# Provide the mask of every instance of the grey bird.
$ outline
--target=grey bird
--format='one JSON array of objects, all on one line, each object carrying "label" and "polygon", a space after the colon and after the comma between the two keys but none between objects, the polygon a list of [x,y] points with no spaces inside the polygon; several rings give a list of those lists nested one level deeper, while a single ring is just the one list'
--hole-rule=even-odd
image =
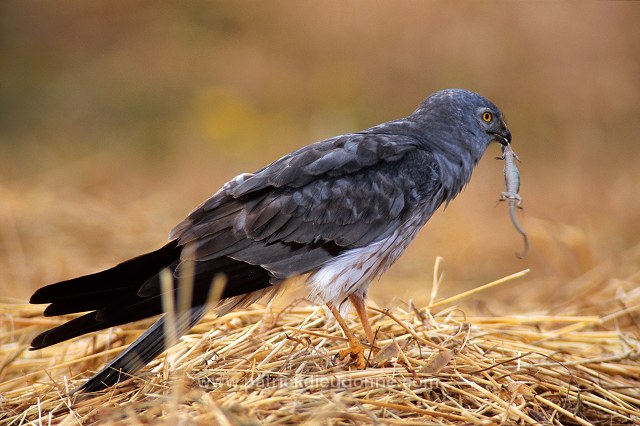
[{"label": "grey bird", "polygon": [[[372,349],[375,340],[364,308],[369,285],[395,262],[436,210],[456,197],[469,181],[473,170],[492,141],[507,146],[512,138],[501,112],[493,103],[476,93],[461,89],[447,89],[432,94],[408,117],[381,124],[362,131],[338,136],[311,144],[286,155],[255,173],[241,174],[228,182],[171,231],[168,244],[157,250],[126,261],[108,270],[45,286],[32,295],[30,302],[37,304],[49,303],[44,316],[89,312],[34,337],[30,349],[39,349],[88,333],[163,314],[160,271],[171,270],[174,297],[180,296],[180,284],[185,277],[192,281],[187,310],[176,311],[175,332],[180,337],[205,315],[213,279],[223,273],[226,283],[214,311],[219,315],[261,299],[273,298],[287,278],[304,274],[312,302],[328,305],[351,345],[340,353],[340,359],[350,357],[358,369],[366,366],[362,345],[342,318],[350,303],[355,308]],[[125,350],[77,390],[85,392],[100,391],[129,377],[165,350],[168,345],[165,314]]]}]

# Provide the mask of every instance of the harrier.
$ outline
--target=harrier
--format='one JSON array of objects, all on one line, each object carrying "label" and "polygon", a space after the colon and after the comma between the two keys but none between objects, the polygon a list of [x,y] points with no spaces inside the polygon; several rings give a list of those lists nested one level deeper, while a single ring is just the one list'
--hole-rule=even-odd
[{"label": "harrier", "polygon": [[[39,349],[96,331],[163,314],[161,271],[169,270],[173,279],[173,294],[178,298],[180,283],[188,278],[193,284],[186,312],[178,312],[177,335],[183,335],[205,315],[213,279],[221,274],[227,279],[215,312],[221,316],[235,308],[273,297],[288,278],[305,274],[311,301],[328,306],[351,344],[339,357],[352,357],[357,367],[364,367],[363,346],[342,318],[350,304],[355,308],[370,345],[374,338],[365,310],[365,302],[370,283],[393,264],[436,210],[456,197],[470,179],[474,168],[491,142],[510,145],[511,136],[500,110],[484,97],[467,90],[449,89],[433,93],[408,117],[314,143],[288,154],[255,173],[241,174],[228,182],[171,231],[168,243],[158,250],[133,258],[105,271],[45,286],[34,293],[29,302],[49,305],[44,312],[45,316],[88,312],[41,334],[32,341],[31,349]],[[79,389],[86,392],[102,390],[133,374],[166,349],[165,316],[161,316],[144,334]]]}]

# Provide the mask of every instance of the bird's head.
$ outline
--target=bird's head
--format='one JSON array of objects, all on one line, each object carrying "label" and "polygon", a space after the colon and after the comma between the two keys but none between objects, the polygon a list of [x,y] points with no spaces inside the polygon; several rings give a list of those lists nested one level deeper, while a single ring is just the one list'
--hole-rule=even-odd
[{"label": "bird's head", "polygon": [[492,102],[480,95],[471,91],[463,89],[446,89],[435,93],[428,97],[411,116],[423,123],[431,135],[436,136],[432,139],[436,144],[444,142],[465,146],[471,151],[482,154],[491,142],[497,142],[503,145],[511,144],[511,133],[505,123],[503,113]]},{"label": "bird's head", "polygon": [[489,139],[488,143],[495,141],[505,146],[511,143],[511,132],[507,127],[502,112],[494,105],[484,98],[483,99],[488,105],[477,107],[475,117],[481,128]]}]

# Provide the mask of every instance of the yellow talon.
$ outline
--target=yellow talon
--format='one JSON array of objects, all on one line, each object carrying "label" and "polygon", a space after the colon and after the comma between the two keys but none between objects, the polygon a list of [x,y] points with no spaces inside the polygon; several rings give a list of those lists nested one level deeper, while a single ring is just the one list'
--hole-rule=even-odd
[{"label": "yellow talon", "polygon": [[348,366],[350,365],[357,369],[366,369],[367,363],[364,353],[365,347],[357,341],[351,341],[349,347],[340,351],[336,354],[336,358],[341,361],[349,358]]}]

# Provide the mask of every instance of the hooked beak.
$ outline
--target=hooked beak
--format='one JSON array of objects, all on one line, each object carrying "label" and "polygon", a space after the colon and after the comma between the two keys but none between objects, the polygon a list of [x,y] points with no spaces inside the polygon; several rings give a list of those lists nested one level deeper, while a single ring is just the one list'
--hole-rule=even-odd
[{"label": "hooked beak", "polygon": [[499,132],[489,132],[493,137],[494,135],[494,140],[504,146],[510,145],[511,141],[511,132],[505,127],[503,131]]}]

